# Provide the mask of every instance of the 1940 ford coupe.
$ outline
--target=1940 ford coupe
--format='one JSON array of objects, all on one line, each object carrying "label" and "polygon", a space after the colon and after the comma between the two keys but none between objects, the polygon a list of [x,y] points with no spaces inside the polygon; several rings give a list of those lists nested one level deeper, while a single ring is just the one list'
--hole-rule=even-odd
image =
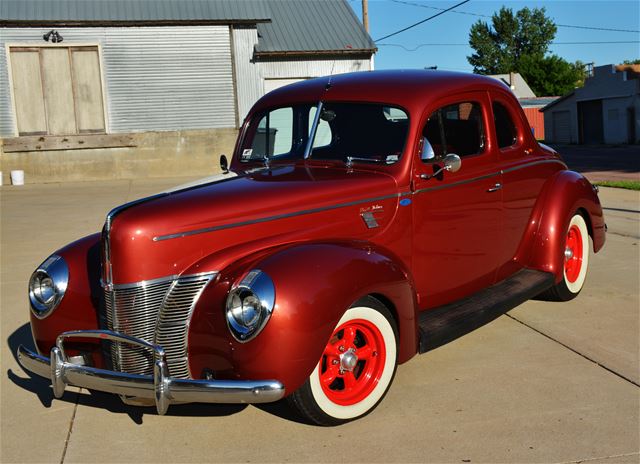
[{"label": "1940 ford coupe", "polygon": [[155,405],[162,415],[173,402],[258,403],[287,399],[308,421],[328,426],[364,416],[380,402],[392,382],[397,365],[481,326],[528,299],[571,300],[582,290],[591,250],[598,252],[605,242],[605,224],[596,189],[581,175],[569,170],[555,151],[536,142],[517,99],[503,83],[487,77],[437,71],[394,71],[345,74],[300,82],[271,92],[257,102],[244,121],[230,164],[223,156],[221,175],[117,207],[108,214],[103,230],[60,249],[38,266],[29,283],[31,325],[38,353],[21,346],[17,352],[23,368],[51,379],[54,396],[61,397],[67,384],[117,394],[128,404]]}]

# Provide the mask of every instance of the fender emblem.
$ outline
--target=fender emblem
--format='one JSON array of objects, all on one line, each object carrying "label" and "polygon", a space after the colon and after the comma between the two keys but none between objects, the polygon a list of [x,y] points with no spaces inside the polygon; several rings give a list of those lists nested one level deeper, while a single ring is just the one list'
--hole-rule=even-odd
[{"label": "fender emblem", "polygon": [[374,216],[373,212],[369,211],[361,213],[361,216],[369,229],[379,227],[379,225]]}]

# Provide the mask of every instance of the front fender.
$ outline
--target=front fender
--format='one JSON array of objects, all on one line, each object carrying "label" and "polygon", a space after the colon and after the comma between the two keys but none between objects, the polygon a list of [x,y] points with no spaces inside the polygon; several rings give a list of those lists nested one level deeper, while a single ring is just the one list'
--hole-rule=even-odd
[{"label": "front fender", "polygon": [[566,170],[559,172],[548,181],[545,190],[545,199],[544,204],[540,205],[539,224],[533,242],[532,253],[529,267],[543,271],[555,273],[557,283],[562,279],[563,275],[565,236],[571,217],[578,212],[584,215],[586,220],[593,243],[594,252],[598,252],[605,243],[605,226],[602,208],[598,197],[591,183],[585,177],[575,172]]},{"label": "front fender", "polygon": [[[282,382],[289,393],[295,391],[309,376],[320,358],[324,347],[341,316],[354,302],[366,295],[375,295],[389,306],[397,321],[400,335],[399,348],[399,362],[404,362],[416,353],[417,339],[414,291],[409,275],[400,262],[384,250],[367,243],[307,243],[281,247],[246,258],[222,271],[217,280],[206,289],[194,311],[189,330],[189,363],[192,375],[196,377],[209,370],[220,378],[259,379],[274,378]],[[224,316],[226,296],[231,285],[251,269],[261,269],[273,279],[276,291],[276,304],[271,318],[262,332],[248,343],[238,343],[229,333]]]},{"label": "front fender", "polygon": [[[55,344],[56,339],[59,334],[66,331],[98,329],[98,309],[100,304],[101,290],[99,286],[100,276],[100,234],[96,233],[74,242],[55,252],[65,260],[69,269],[69,280],[66,292],[58,307],[48,316],[43,319],[37,319],[30,310],[30,319],[33,337],[39,354],[48,353]],[[94,364],[98,367],[102,366],[101,358],[97,351],[94,357]]]}]

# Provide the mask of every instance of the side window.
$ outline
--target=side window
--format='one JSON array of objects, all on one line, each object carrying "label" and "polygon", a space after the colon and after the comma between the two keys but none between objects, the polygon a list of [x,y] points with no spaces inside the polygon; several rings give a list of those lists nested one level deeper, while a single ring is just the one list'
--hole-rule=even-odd
[{"label": "side window", "polygon": [[505,106],[498,102],[493,102],[492,106],[493,110],[497,140],[499,148],[506,148],[515,145],[517,141],[517,130],[509,112]]},{"label": "side window", "polygon": [[276,157],[288,154],[291,152],[293,144],[293,109],[289,107],[274,110],[264,115],[260,121],[252,144],[251,159],[262,158],[265,156]]},{"label": "side window", "polygon": [[480,104],[476,102],[461,102],[440,108],[432,113],[423,129],[422,160],[428,160],[435,158],[441,158],[453,152],[461,157],[483,153],[485,145],[485,130],[482,117],[482,112]]}]

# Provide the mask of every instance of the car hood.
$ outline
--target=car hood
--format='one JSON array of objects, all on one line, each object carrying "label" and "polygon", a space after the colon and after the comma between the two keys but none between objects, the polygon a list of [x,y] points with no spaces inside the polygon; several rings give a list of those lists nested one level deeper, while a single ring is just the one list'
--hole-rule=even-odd
[{"label": "car hood", "polygon": [[[232,174],[180,190],[166,192],[123,208],[113,217],[109,235],[110,260],[114,283],[129,283],[188,272],[207,272],[215,269],[199,269],[196,264],[203,258],[217,253],[221,258],[208,264],[219,269],[239,256],[264,247],[310,239],[365,239],[379,231],[391,218],[398,204],[398,190],[394,178],[381,172],[322,166],[298,165],[288,165],[236,175]],[[385,215],[377,217],[378,223],[373,230],[360,215],[372,209]]]}]

